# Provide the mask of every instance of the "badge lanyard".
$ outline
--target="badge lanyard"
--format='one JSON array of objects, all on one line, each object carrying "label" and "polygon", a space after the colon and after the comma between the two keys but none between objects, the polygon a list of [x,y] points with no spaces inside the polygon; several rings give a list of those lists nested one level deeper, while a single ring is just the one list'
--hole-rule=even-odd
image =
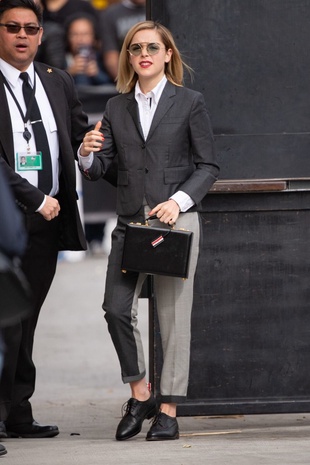
[{"label": "badge lanyard", "polygon": [[[19,103],[6,79],[1,71],[0,72],[2,75],[4,83],[5,84],[13,99],[19,111],[24,124],[24,128],[23,137],[26,141],[27,145],[27,152],[30,153],[30,149],[29,142],[32,136],[27,127],[27,123],[29,119],[30,120],[29,115],[30,115],[35,96],[36,82],[36,77],[34,72],[34,84],[32,90],[32,92],[28,106],[26,109],[26,113],[24,116],[24,114]],[[39,121],[30,121],[30,125],[31,124],[32,124]]]}]

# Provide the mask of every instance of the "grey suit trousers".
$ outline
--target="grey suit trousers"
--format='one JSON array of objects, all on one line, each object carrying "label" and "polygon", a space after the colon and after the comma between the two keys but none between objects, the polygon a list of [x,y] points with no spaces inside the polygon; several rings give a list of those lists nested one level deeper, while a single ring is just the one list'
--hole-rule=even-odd
[{"label": "grey suit trousers", "polygon": [[[157,310],[160,328],[163,352],[163,365],[160,386],[162,402],[173,402],[178,403],[186,400],[189,372],[191,329],[191,314],[192,308],[194,279],[199,252],[200,230],[199,215],[195,212],[181,213],[177,222],[176,228],[183,228],[193,231],[193,239],[190,263],[189,276],[187,280],[159,275],[154,276],[154,286]],[[129,272],[125,274],[121,272],[121,262],[124,236],[127,219],[119,217],[117,226],[112,234],[112,247],[109,259],[103,307],[108,326],[120,363],[123,382],[126,383],[143,379],[146,374],[144,355],[138,323],[138,298],[146,275],[142,273]],[[159,221],[155,220],[151,224],[163,226]],[[146,213],[151,209],[146,207]]]}]

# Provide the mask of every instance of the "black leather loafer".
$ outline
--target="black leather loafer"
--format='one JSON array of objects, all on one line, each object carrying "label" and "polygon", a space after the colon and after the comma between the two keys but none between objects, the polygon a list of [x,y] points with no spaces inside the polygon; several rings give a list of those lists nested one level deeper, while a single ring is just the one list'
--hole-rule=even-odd
[{"label": "black leather loafer", "polygon": [[8,435],[7,434],[5,423],[2,421],[0,421],[0,438],[7,438]]},{"label": "black leather loafer", "polygon": [[125,409],[125,413],[123,417],[118,426],[115,436],[117,440],[125,440],[130,438],[138,434],[141,430],[144,419],[149,419],[156,415],[157,411],[156,401],[152,393],[150,397],[147,401],[140,401],[134,398],[130,398]]},{"label": "black leather loafer", "polygon": [[158,412],[160,413],[154,418],[153,423],[151,427],[146,436],[146,440],[151,441],[166,440],[170,440],[179,439],[179,434],[178,423],[176,418],[169,416],[162,412]]},{"label": "black leather loafer", "polygon": [[57,426],[53,425],[52,426],[48,425],[43,425],[38,424],[35,420],[31,423],[20,424],[14,425],[7,425],[7,433],[8,437],[15,438],[21,437],[22,438],[47,438],[56,436],[59,434],[59,430]]}]

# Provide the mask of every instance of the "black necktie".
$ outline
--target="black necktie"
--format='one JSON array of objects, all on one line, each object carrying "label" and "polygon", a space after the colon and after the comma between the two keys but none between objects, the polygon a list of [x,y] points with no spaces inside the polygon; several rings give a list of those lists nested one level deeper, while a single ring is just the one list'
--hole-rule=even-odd
[{"label": "black necktie", "polygon": [[[46,194],[49,194],[52,188],[52,173],[51,156],[47,136],[41,117],[40,111],[36,100],[34,97],[29,116],[30,122],[36,122],[32,124],[36,146],[36,150],[42,152],[42,170],[38,170],[38,188]],[[29,77],[27,72],[21,72],[20,77],[23,81],[22,87],[26,108],[28,108],[33,91],[29,83]]]}]

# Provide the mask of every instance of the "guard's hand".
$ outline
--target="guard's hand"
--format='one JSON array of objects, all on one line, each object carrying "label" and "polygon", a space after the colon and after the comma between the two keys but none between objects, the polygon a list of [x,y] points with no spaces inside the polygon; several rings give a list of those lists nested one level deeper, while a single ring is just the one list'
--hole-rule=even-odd
[{"label": "guard's hand", "polygon": [[172,225],[175,224],[179,216],[180,209],[178,203],[172,199],[170,199],[167,201],[159,204],[155,207],[149,212],[149,216],[155,215],[156,213],[157,218],[162,222],[166,224]]},{"label": "guard's hand", "polygon": [[80,155],[83,156],[87,156],[92,152],[97,152],[101,150],[103,146],[104,137],[102,133],[100,131],[101,125],[101,121],[98,121],[93,130],[85,134],[82,145],[81,144]]},{"label": "guard's hand", "polygon": [[60,210],[60,206],[58,200],[50,196],[46,196],[45,204],[39,212],[44,218],[45,220],[49,221],[58,216]]}]

